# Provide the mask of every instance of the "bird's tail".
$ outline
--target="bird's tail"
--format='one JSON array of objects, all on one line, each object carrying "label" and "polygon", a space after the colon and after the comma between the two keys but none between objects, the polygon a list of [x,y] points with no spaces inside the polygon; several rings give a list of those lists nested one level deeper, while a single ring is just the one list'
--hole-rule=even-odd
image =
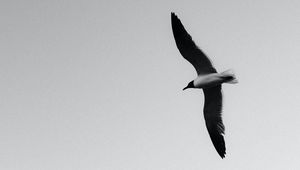
[{"label": "bird's tail", "polygon": [[238,81],[233,70],[232,69],[228,69],[230,70],[227,70],[221,73],[221,75],[225,77],[227,79],[229,80],[224,83],[234,84],[238,83]]}]

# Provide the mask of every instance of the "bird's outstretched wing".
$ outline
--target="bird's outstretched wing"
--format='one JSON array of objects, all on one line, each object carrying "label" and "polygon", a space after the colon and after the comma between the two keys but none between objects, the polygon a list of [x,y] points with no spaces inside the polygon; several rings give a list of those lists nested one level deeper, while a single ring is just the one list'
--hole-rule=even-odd
[{"label": "bird's outstretched wing", "polygon": [[201,51],[193,41],[192,38],[185,29],[178,17],[173,13],[171,13],[171,21],[173,33],[177,47],[179,50],[182,56],[186,59],[194,66],[196,70],[198,75],[200,74],[211,73],[215,73],[216,71],[208,57]]},{"label": "bird's outstretched wing", "polygon": [[206,124],[206,126],[213,144],[219,155],[223,158],[225,157],[226,151],[225,143],[223,135],[225,130],[222,120],[221,114],[222,110],[222,98],[221,85],[210,88],[204,89],[203,88],[205,98],[204,109],[204,116]]}]

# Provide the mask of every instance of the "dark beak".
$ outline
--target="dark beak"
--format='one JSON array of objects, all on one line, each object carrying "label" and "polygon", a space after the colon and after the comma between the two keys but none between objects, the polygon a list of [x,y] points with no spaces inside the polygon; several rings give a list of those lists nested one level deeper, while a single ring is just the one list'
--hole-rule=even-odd
[{"label": "dark beak", "polygon": [[186,89],[189,88],[188,85],[187,87],[183,88],[184,91]]}]

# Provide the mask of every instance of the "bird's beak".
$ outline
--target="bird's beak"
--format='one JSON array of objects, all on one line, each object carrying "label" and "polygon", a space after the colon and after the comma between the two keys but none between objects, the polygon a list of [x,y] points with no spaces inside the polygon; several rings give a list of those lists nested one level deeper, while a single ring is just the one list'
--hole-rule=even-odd
[{"label": "bird's beak", "polygon": [[183,88],[184,91],[186,89],[189,88],[188,85],[187,87]]}]

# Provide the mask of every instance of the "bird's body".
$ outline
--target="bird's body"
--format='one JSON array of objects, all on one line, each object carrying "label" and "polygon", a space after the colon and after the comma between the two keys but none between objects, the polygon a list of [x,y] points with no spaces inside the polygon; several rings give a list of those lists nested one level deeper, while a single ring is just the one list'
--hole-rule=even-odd
[{"label": "bird's body", "polygon": [[196,88],[209,88],[220,85],[223,83],[235,83],[237,82],[234,76],[234,75],[231,70],[226,71],[221,73],[213,73],[201,75],[198,75],[196,79],[193,80],[193,84],[195,87]]},{"label": "bird's body", "polygon": [[228,70],[218,74],[216,70],[213,66],[209,59],[196,45],[193,41],[192,38],[185,29],[181,22],[175,14],[171,12],[171,18],[173,33],[175,39],[176,45],[180,52],[182,56],[192,64],[196,70],[198,76],[187,85],[183,90],[190,88],[199,88],[203,89],[205,101],[203,111],[207,129],[214,146],[220,156],[223,158],[225,157],[226,151],[225,143],[223,135],[225,130],[222,120],[221,114],[222,110],[222,96],[221,87],[222,83],[229,83],[233,84],[238,82],[232,70]]}]

